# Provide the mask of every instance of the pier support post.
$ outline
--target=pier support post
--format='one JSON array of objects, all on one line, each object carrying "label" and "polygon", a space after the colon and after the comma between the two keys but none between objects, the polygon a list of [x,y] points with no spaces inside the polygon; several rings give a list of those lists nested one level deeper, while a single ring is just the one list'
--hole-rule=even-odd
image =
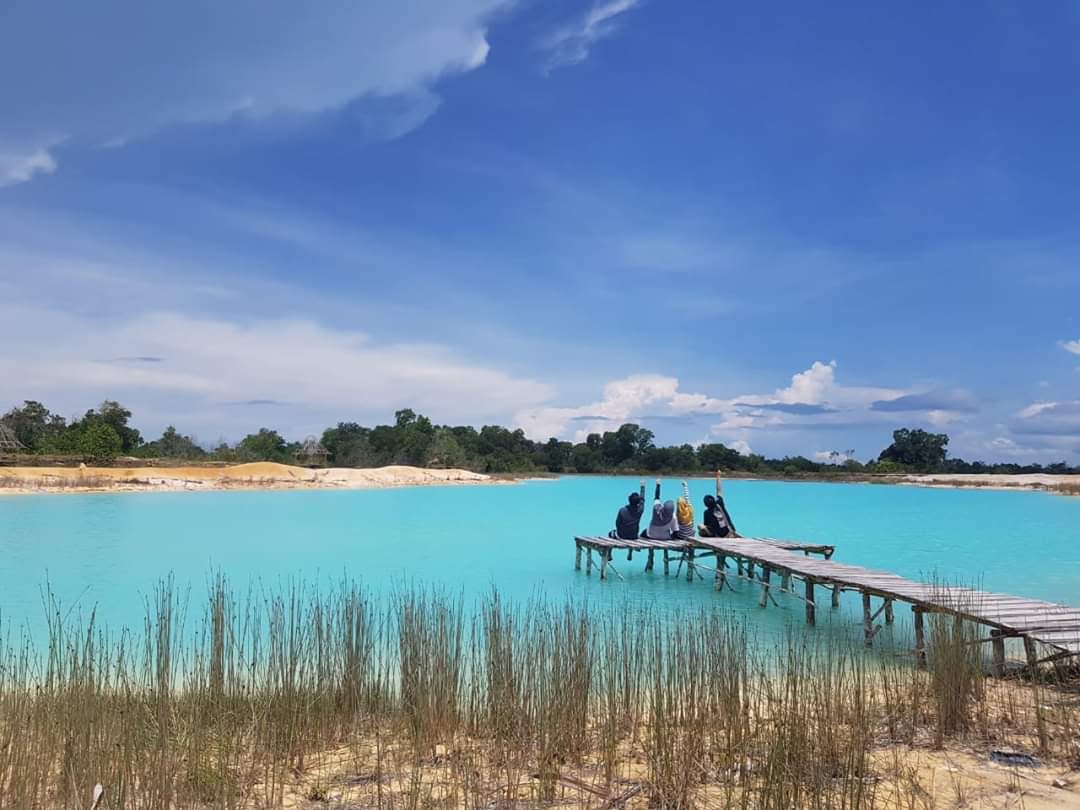
[{"label": "pier support post", "polygon": [[871,611],[871,597],[869,593],[864,591],[862,595],[864,633],[864,643],[868,646],[872,645],[874,633],[873,628],[873,623]]},{"label": "pier support post", "polygon": [[748,560],[747,563],[747,576],[749,580],[755,580],[755,562]]},{"label": "pier support post", "polygon": [[601,557],[600,580],[606,580],[608,566],[612,553],[610,549],[604,549],[601,553]]},{"label": "pier support post", "polygon": [[581,569],[582,547],[580,543],[576,543],[575,564],[575,570],[580,571]]},{"label": "pier support post", "polygon": [[648,551],[646,564],[645,569],[646,572],[652,572],[654,565],[654,549],[649,549]]},{"label": "pier support post", "polygon": [[790,571],[786,570],[782,573],[781,586],[781,591],[785,593],[791,591],[791,575]]},{"label": "pier support post", "polygon": [[890,625],[894,623],[894,616],[893,599],[886,599],[884,609],[884,619],[886,624]]},{"label": "pier support post", "polygon": [[763,608],[767,607],[769,595],[771,573],[771,569],[763,565],[761,573],[761,579],[762,587],[759,602],[759,607]]},{"label": "pier support post", "polygon": [[669,566],[670,560],[669,556],[669,552],[666,548],[663,552],[664,575],[667,576],[669,575]]},{"label": "pier support post", "polygon": [[1023,641],[1027,663],[1030,669],[1034,672],[1038,664],[1038,660],[1036,644],[1034,640],[1028,636],[1024,636]]},{"label": "pier support post", "polygon": [[589,547],[586,552],[586,573],[591,576],[593,567],[593,549]]},{"label": "pier support post", "polygon": [[737,573],[740,578],[744,576],[744,566],[742,558],[736,558]]},{"label": "pier support post", "polygon": [[927,665],[927,656],[925,643],[924,620],[924,611],[917,606],[913,606],[913,619],[916,645],[915,650],[917,667],[921,669],[925,669]]},{"label": "pier support post", "polygon": [[839,608],[840,602],[840,596],[841,590],[839,585],[834,585],[831,590],[831,607],[834,609]]},{"label": "pier support post", "polygon": [[726,577],[725,569],[726,567],[726,556],[718,553],[716,559],[717,563],[714,582],[714,589],[718,591],[722,591],[725,583]]},{"label": "pier support post", "polygon": [[816,606],[814,600],[814,581],[808,578],[805,580],[806,620],[809,625],[814,625],[816,620]]},{"label": "pier support post", "polygon": [[992,628],[990,632],[992,651],[992,672],[995,677],[1003,677],[1005,673],[1005,644],[1001,629]]},{"label": "pier support post", "polygon": [[627,562],[632,561],[633,551],[633,549],[628,549],[627,554]]}]

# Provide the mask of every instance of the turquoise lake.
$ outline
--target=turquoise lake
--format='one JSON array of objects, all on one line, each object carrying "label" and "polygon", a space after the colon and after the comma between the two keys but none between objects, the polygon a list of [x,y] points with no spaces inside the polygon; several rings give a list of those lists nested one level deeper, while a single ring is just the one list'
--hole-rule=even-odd
[{"label": "turquoise lake", "polygon": [[[235,586],[338,582],[348,576],[378,591],[408,584],[442,587],[471,599],[489,592],[493,584],[509,599],[581,597],[623,611],[636,605],[677,609],[705,607],[744,613],[764,638],[786,627],[802,626],[802,602],[781,596],[779,608],[757,609],[757,588],[740,582],[735,593],[715,594],[710,584],[643,572],[643,554],[628,563],[622,553],[613,562],[626,581],[603,581],[574,570],[573,534],[604,534],[638,479],[570,477],[512,485],[436,487],[361,491],[250,491],[0,497],[0,618],[6,626],[41,633],[44,614],[42,591],[47,582],[65,607],[85,616],[92,608],[108,625],[141,627],[144,598],[170,573],[195,603],[203,598],[211,571],[223,571]],[[836,559],[900,573],[1080,605],[1080,499],[1029,492],[935,489],[878,485],[726,481],[725,498],[740,533],[836,544]],[[827,597],[819,601],[819,615],[840,635],[860,633],[855,598],[847,596],[840,612],[827,611]],[[713,482],[694,480],[691,485],[696,510]],[[664,497],[676,495],[676,481],[667,481]],[[907,611],[898,611],[899,628]]]}]

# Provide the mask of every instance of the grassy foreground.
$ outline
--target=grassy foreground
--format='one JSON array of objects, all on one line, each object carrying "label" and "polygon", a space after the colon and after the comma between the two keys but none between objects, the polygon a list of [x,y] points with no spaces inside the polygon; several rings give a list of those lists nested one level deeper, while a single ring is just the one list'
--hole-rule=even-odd
[{"label": "grassy foreground", "polygon": [[407,588],[385,601],[348,582],[327,593],[304,587],[236,593],[218,578],[202,604],[191,604],[166,581],[148,602],[143,631],[111,634],[88,621],[51,615],[48,638],[7,645],[0,654],[0,808],[86,808],[98,782],[106,789],[101,807],[150,809],[277,807],[475,808],[560,806],[693,808],[925,808],[968,805],[961,784],[948,804],[904,752],[963,744],[977,751],[1008,747],[1031,752],[1061,768],[1080,768],[1080,700],[1061,683],[986,680],[969,630],[948,621],[930,623],[930,670],[815,641],[803,633],[768,651],[750,643],[754,628],[716,611],[625,616],[581,603],[508,605],[494,591],[477,609],[441,592]]}]

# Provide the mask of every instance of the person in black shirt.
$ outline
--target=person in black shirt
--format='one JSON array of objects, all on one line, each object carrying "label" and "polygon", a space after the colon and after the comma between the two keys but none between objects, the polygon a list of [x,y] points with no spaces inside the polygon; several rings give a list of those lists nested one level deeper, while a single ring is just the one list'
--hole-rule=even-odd
[{"label": "person in black shirt", "polygon": [[704,498],[704,524],[699,526],[699,534],[704,537],[722,538],[731,536],[738,537],[737,533],[725,506],[721,491],[721,480],[718,472],[716,482],[717,497],[707,494]]},{"label": "person in black shirt", "polygon": [[616,528],[608,533],[610,538],[617,539],[637,539],[640,531],[640,522],[645,506],[645,481],[641,480],[639,493],[631,493],[628,497],[628,503],[619,509],[616,518]]}]

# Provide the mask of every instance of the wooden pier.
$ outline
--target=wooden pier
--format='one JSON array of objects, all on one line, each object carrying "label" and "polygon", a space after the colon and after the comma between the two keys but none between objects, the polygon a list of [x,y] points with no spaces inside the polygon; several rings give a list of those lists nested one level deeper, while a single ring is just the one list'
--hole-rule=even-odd
[{"label": "wooden pier", "polygon": [[[587,555],[587,573],[591,573],[594,552],[598,554],[601,579],[614,570],[613,551],[626,549],[629,559],[637,551],[647,552],[646,570],[652,570],[656,551],[663,552],[664,574],[668,574],[672,560],[685,567],[687,579],[702,578],[701,569],[712,571],[715,589],[730,588],[729,578],[750,581],[761,588],[759,604],[763,608],[776,601],[773,590],[803,600],[807,624],[815,624],[819,589],[829,591],[831,607],[837,608],[842,591],[860,592],[862,598],[864,639],[869,646],[884,624],[893,624],[895,602],[909,604],[913,612],[916,661],[924,666],[926,657],[924,616],[928,613],[949,615],[990,628],[988,637],[980,640],[991,644],[994,669],[1000,675],[1005,669],[1005,639],[1022,639],[1028,664],[1032,666],[1080,654],[1080,609],[1048,602],[967,588],[912,581],[892,573],[842,563],[832,559],[834,547],[767,538],[700,538],[674,541],[626,540],[604,537],[576,536],[576,568],[580,570],[583,552]],[[705,565],[703,558],[714,557],[715,566]],[[801,585],[801,594],[794,588],[796,579]]]}]

